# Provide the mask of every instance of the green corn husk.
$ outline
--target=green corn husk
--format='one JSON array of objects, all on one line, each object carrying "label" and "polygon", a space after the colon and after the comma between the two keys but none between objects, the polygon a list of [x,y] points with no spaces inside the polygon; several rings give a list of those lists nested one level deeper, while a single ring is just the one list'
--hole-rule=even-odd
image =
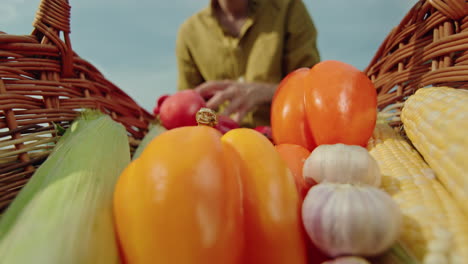
[{"label": "green corn husk", "polygon": [[149,143],[156,137],[167,130],[166,128],[159,124],[154,124],[150,127],[148,132],[140,143],[133,156],[133,160],[137,159],[141,154]]},{"label": "green corn husk", "polygon": [[398,241],[389,250],[382,255],[376,258],[371,261],[372,264],[420,264],[420,263],[403,244]]},{"label": "green corn husk", "polygon": [[57,144],[49,157],[39,168],[21,191],[0,220],[0,264],[107,264],[120,263],[113,218],[112,201],[114,186],[120,174],[130,161],[130,150],[126,131],[124,127],[107,116],[95,111],[85,111],[83,115],[74,122]]}]

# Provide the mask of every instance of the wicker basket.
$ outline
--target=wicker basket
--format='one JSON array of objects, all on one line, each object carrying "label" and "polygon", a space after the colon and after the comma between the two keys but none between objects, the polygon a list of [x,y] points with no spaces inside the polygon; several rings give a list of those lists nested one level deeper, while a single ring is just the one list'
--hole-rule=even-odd
[{"label": "wicker basket", "polygon": [[139,106],[125,93],[109,81],[92,65],[80,57],[72,50],[70,38],[70,6],[66,0],[42,0],[35,19],[33,32],[29,35],[19,36],[0,32],[0,212],[5,209],[35,170],[47,157],[58,139],[55,127],[60,126],[66,128],[79,112],[86,108],[99,109],[125,126],[132,142],[136,142],[143,137],[153,116]]},{"label": "wicker basket", "polygon": [[[391,107],[398,115],[402,102],[419,88],[431,86],[449,86],[457,88],[468,88],[468,3],[464,0],[420,0],[407,14],[398,26],[393,29],[381,45],[365,71],[374,83],[378,92],[378,105],[380,110]],[[393,127],[399,126],[401,122],[392,122]]]}]

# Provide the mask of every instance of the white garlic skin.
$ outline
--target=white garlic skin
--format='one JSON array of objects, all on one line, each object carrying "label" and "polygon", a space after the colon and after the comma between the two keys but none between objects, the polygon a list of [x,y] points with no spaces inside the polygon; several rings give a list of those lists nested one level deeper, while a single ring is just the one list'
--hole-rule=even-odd
[{"label": "white garlic skin", "polygon": [[335,144],[331,145],[321,145],[314,149],[304,163],[303,168],[303,175],[308,183],[311,179],[318,183],[323,182],[345,183],[358,184],[368,184],[374,186],[379,187],[381,183],[381,173],[377,162],[369,153],[367,149],[356,145]]},{"label": "white garlic skin", "polygon": [[400,232],[402,217],[398,206],[388,194],[377,188],[366,185],[361,186],[346,184],[320,183],[310,189],[304,201],[302,209],[303,224],[309,237],[316,246],[332,257],[352,255],[365,257],[379,255],[392,246],[396,240]]}]

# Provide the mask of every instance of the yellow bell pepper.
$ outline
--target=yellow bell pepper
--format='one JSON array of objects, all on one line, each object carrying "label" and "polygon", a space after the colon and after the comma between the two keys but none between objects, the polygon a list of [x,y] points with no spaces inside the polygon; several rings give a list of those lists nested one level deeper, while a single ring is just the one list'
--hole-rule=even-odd
[{"label": "yellow bell pepper", "polygon": [[270,141],[262,134],[254,130],[246,128],[239,128],[228,132],[220,139],[235,149],[241,158],[241,162],[246,172],[241,174],[242,184],[245,239],[246,243],[243,263],[257,264],[262,263],[274,264],[299,263],[306,263],[306,252],[305,239],[302,229],[302,224],[300,216],[300,208],[302,204],[297,191],[293,176],[285,163]]},{"label": "yellow bell pepper", "polygon": [[159,263],[163,264],[182,263],[186,264],[231,263],[306,264],[306,238],[301,228],[300,209],[301,205],[292,175],[269,140],[258,132],[251,129],[233,129],[223,136],[213,128],[205,126],[174,128],[161,134],[148,145],[139,158],[133,161],[120,176],[114,195],[114,211],[116,227],[122,253],[125,263],[134,264]]}]

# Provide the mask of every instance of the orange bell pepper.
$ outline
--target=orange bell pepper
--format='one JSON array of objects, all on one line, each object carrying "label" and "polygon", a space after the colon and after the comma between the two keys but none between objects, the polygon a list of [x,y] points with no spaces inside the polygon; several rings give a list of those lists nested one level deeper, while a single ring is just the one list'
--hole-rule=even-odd
[{"label": "orange bell pepper", "polygon": [[271,108],[271,127],[273,140],[275,144],[293,144],[300,145],[311,151],[317,146],[312,136],[306,117],[306,112],[304,103],[304,99],[306,86],[304,83],[309,74],[310,70],[307,68],[299,68],[286,76],[280,83],[273,97]]},{"label": "orange bell pepper", "polygon": [[239,263],[243,244],[243,226],[240,184],[238,179],[240,171],[239,162],[233,162],[236,154],[220,142],[221,134],[212,128],[201,126],[199,127],[183,127],[167,131],[159,135],[147,146],[142,154],[125,169],[118,181],[114,196],[114,207],[116,228],[126,264],[158,263]]},{"label": "orange bell pepper", "polygon": [[244,259],[243,263],[255,264],[262,263],[307,263],[305,238],[302,232],[302,220],[300,216],[302,203],[297,192],[294,180],[286,164],[281,158],[270,141],[262,134],[252,129],[240,128],[228,132],[222,137],[222,141],[231,145],[240,155],[245,172],[241,174],[243,195],[244,227],[246,242]]},{"label": "orange bell pepper", "polygon": [[312,67],[304,83],[305,88],[305,111],[310,129],[313,137],[317,145],[341,143],[351,145],[359,145],[365,147],[373,132],[376,124],[377,114],[377,91],[371,80],[361,71],[353,66],[340,61],[328,60],[319,63]]},{"label": "orange bell pepper", "polygon": [[376,124],[377,108],[377,92],[371,80],[362,72],[351,65],[338,61],[328,60],[317,63],[311,69],[301,68],[288,74],[281,82],[273,97],[271,111],[271,122],[273,139],[276,144],[293,144],[300,145],[311,151],[318,145],[339,143],[365,146],[371,136]]},{"label": "orange bell pepper", "polygon": [[131,163],[118,180],[114,196],[114,206],[116,229],[123,256],[127,264],[166,263],[202,264],[213,263],[264,263],[273,264],[292,263],[305,264],[307,260],[306,243],[301,233],[300,202],[293,180],[286,165],[267,138],[252,129],[233,129],[223,136],[213,128],[204,126],[178,128],[162,133],[149,144],[139,158]]}]

